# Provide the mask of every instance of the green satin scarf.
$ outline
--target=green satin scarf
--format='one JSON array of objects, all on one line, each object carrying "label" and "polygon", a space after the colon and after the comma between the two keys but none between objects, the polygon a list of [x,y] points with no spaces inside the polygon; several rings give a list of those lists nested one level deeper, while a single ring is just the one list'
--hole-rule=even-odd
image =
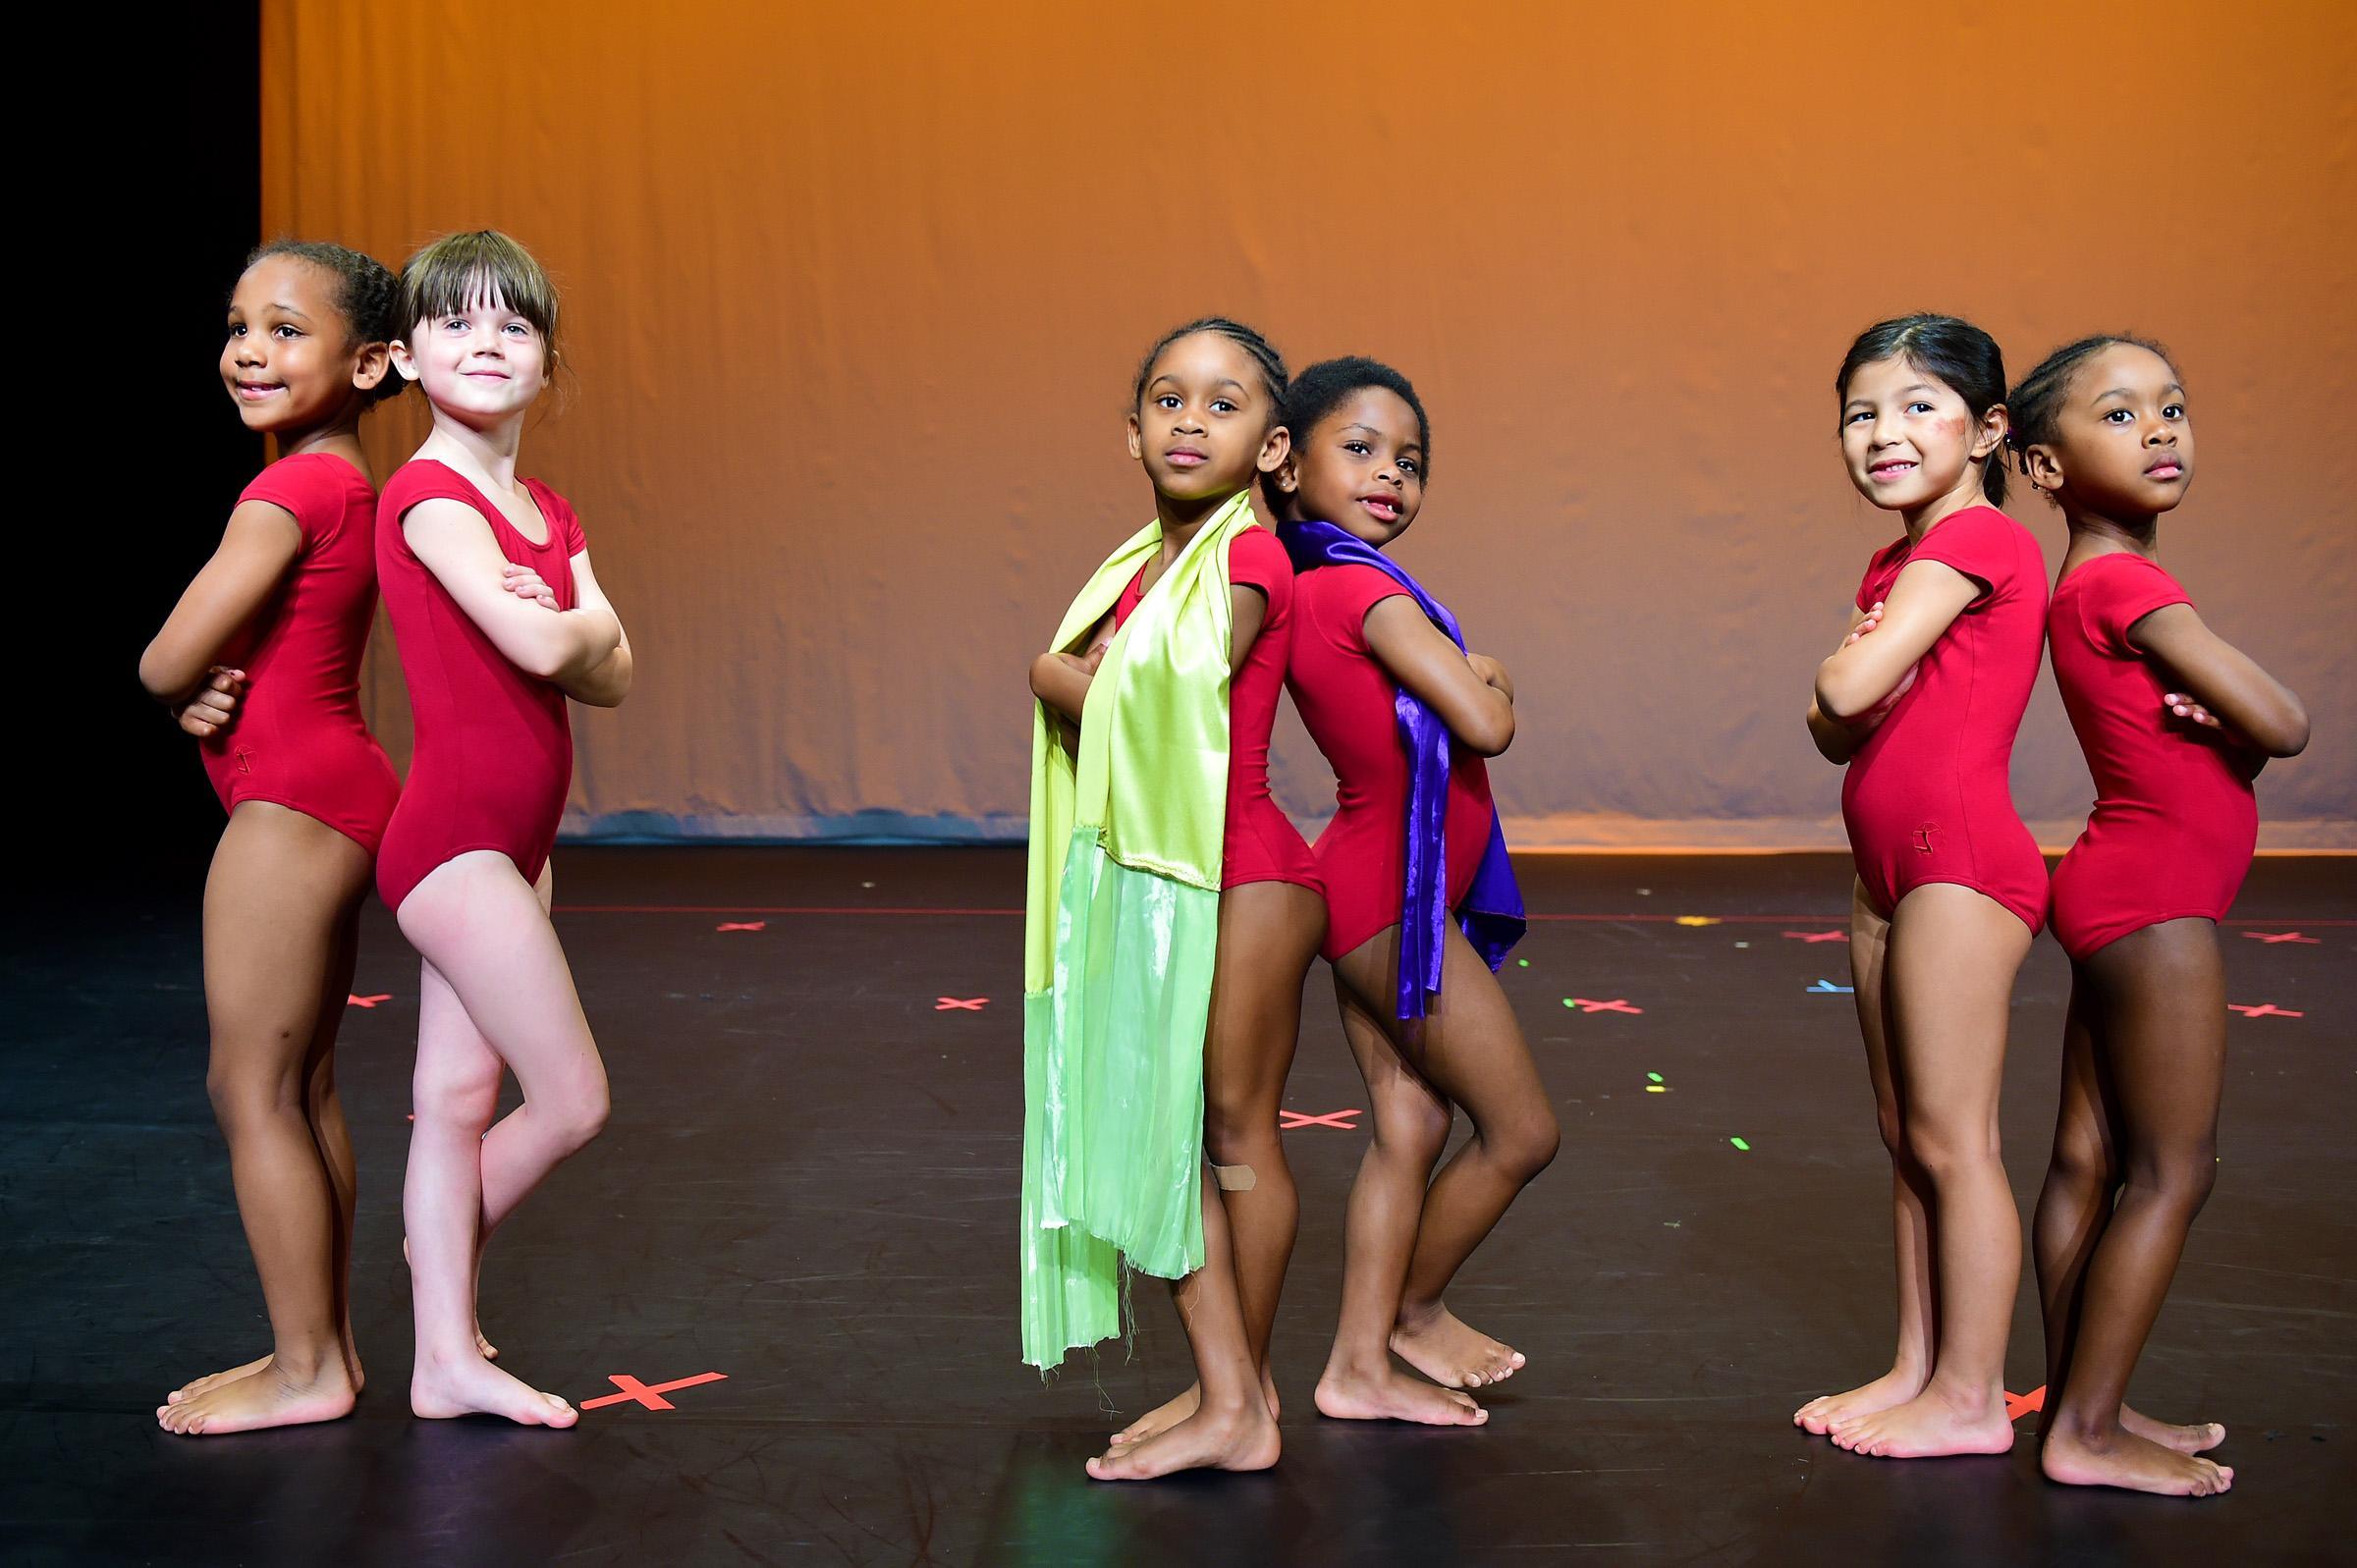
[{"label": "green satin scarf", "polygon": [[[1075,765],[1047,707],[1035,703],[1025,957],[1025,1129],[1020,1246],[1023,1360],[1044,1369],[1122,1330],[1122,1265],[1172,1279],[1201,1267],[1202,1054],[1216,947],[1230,745],[1231,539],[1254,521],[1246,491],[1211,515],[1117,632],[1091,683]],[[1154,522],[1115,550],[1067,612],[1053,647],[1075,652],[1163,540]]]}]

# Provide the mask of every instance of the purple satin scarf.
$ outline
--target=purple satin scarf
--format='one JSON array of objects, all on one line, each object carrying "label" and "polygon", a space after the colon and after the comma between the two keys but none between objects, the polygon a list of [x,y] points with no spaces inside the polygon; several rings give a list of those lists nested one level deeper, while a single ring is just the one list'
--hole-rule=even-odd
[{"label": "purple satin scarf", "polygon": [[[1441,989],[1447,922],[1446,815],[1453,736],[1443,720],[1402,686],[1395,697],[1398,729],[1410,765],[1410,785],[1405,827],[1405,872],[1399,941],[1398,1017],[1420,1018]],[[1489,842],[1468,892],[1455,913],[1467,940],[1495,972],[1527,929],[1525,907],[1511,868],[1500,822],[1493,806]],[[1373,567],[1398,583],[1462,651],[1466,645],[1455,619],[1407,572],[1377,550],[1331,523],[1315,520],[1283,523],[1277,531],[1298,573],[1342,563]]]}]

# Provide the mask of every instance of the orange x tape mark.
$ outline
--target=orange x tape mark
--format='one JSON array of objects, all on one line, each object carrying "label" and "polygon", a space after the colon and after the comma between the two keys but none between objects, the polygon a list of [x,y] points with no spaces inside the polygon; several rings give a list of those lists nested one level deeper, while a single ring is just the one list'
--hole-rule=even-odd
[{"label": "orange x tape mark", "polygon": [[2047,1390],[2045,1384],[2026,1394],[2016,1395],[2009,1391],[2005,1393],[2008,1421],[2015,1421],[2025,1414],[2042,1411],[2044,1398]]},{"label": "orange x tape mark", "polygon": [[1355,1130],[1355,1117],[1361,1113],[1360,1109],[1352,1108],[1317,1115],[1313,1115],[1280,1108],[1280,1130],[1316,1126],[1330,1127],[1344,1130]]},{"label": "orange x tape mark", "polygon": [[677,1390],[716,1380],[725,1380],[726,1374],[706,1373],[650,1386],[628,1375],[609,1375],[608,1379],[620,1389],[619,1393],[581,1402],[578,1408],[585,1411],[628,1401],[635,1401],[647,1409],[668,1411],[677,1407],[661,1395]]}]

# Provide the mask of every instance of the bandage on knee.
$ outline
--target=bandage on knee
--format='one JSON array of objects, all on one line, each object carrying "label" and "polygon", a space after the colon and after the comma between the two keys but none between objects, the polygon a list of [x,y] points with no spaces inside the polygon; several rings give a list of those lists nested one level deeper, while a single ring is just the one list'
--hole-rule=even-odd
[{"label": "bandage on knee", "polygon": [[1224,1191],[1250,1191],[1256,1187],[1256,1176],[1252,1167],[1246,1164],[1223,1165],[1213,1163],[1212,1169],[1219,1188]]}]

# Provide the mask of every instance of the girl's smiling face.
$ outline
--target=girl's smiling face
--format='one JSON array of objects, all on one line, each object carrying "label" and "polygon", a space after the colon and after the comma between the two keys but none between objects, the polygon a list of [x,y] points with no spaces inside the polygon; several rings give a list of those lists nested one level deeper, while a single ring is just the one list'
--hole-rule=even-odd
[{"label": "girl's smiling face", "polygon": [[1406,530],[1416,516],[1424,497],[1426,458],[1420,422],[1411,405],[1387,387],[1364,387],[1349,394],[1301,438],[1279,472],[1279,486],[1288,492],[1288,514],[1299,518],[1329,521],[1379,550]]},{"label": "girl's smiling face", "polygon": [[1157,492],[1177,502],[1222,500],[1248,486],[1257,471],[1273,471],[1288,450],[1287,434],[1277,423],[1275,402],[1258,365],[1241,347],[1220,332],[1202,331],[1176,340],[1163,350],[1150,368],[1138,407],[1128,418],[1129,455],[1143,464]]},{"label": "girl's smiling face", "polygon": [[464,308],[413,322],[408,341],[395,346],[395,361],[404,376],[420,384],[433,406],[472,427],[485,428],[513,418],[527,409],[547,386],[550,361],[544,338],[530,320],[510,307],[494,285],[473,292]]},{"label": "girl's smiling face", "polygon": [[282,254],[263,257],[240,278],[232,298],[219,369],[247,428],[265,433],[309,429],[333,417],[340,405],[379,383],[387,370],[385,345],[357,343],[338,301],[339,280],[325,269],[300,257]]},{"label": "girl's smiling face", "polygon": [[2071,370],[2055,425],[2056,440],[2033,445],[2027,455],[2033,483],[2050,494],[2067,488],[2073,500],[2095,513],[2119,517],[2154,514],[2173,509],[2184,496],[2193,472],[2193,438],[2184,390],[2166,359],[2140,345],[2120,343],[2101,349]]},{"label": "girl's smiling face", "polygon": [[1877,507],[1897,512],[1923,507],[1968,487],[1978,497],[1978,464],[2002,443],[2005,427],[2001,406],[1977,419],[1958,393],[1899,354],[1858,367],[1844,391],[1839,429],[1844,459],[1853,485]]}]

